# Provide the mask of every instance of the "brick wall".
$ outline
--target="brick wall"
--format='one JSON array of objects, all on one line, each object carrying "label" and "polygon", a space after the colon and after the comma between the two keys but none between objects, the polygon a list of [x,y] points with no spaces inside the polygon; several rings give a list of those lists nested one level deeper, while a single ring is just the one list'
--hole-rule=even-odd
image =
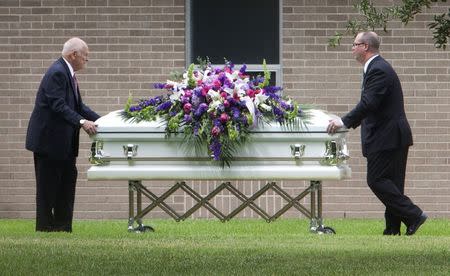
[{"label": "brick wall", "polygon": [[[184,69],[185,63],[185,0],[77,0],[67,1],[45,0],[1,0],[0,8],[0,218],[34,218],[34,172],[32,154],[24,149],[25,133],[38,85],[46,69],[60,54],[62,45],[69,37],[80,36],[90,46],[89,67],[78,75],[82,96],[85,102],[102,115],[122,107],[130,93],[137,97],[161,92],[150,89],[153,83],[165,81],[171,71]],[[407,172],[406,193],[433,217],[450,217],[449,157],[450,149],[450,52],[433,49],[431,33],[426,26],[434,14],[448,11],[448,3],[441,3],[419,15],[406,28],[394,22],[387,34],[382,33],[382,55],[393,64],[403,83],[407,113],[413,130],[415,145],[411,149]],[[341,46],[334,48],[327,47],[327,39],[337,30],[342,30],[349,15],[354,13],[350,0],[283,0],[283,71],[285,92],[303,103],[314,104],[339,115],[344,114],[358,102],[361,66],[354,61],[350,53],[351,38],[346,38]],[[382,217],[383,208],[367,187],[365,180],[365,161],[360,153],[359,130],[353,130],[349,138],[353,179],[339,182],[328,181],[324,183],[324,217]],[[83,132],[80,156],[78,160],[79,178],[77,189],[75,213],[76,218],[127,218],[128,198],[127,185],[123,182],[87,182],[89,138]],[[169,200],[180,210],[192,205],[181,193]],[[260,203],[276,210],[282,201],[269,193]],[[172,183],[166,182],[149,183],[159,194]],[[192,186],[203,193],[207,186],[215,187],[216,183],[193,182]],[[280,184],[293,193],[299,191],[298,184],[285,181]],[[228,194],[223,194],[218,203],[224,210],[236,203],[226,201]],[[256,189],[265,183],[236,183],[243,189]],[[211,216],[202,209],[194,215],[200,217]],[[242,216],[254,216],[253,211],[244,211]],[[160,211],[153,216],[168,217]],[[289,212],[286,216],[297,216],[296,212]],[[388,5],[393,1],[379,1]]]}]

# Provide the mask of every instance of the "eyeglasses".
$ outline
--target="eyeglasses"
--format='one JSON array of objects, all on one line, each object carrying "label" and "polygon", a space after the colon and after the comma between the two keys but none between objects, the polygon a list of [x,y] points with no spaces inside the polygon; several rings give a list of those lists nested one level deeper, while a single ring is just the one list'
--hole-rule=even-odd
[{"label": "eyeglasses", "polygon": [[365,45],[367,43],[354,43],[353,42],[352,47],[356,47],[361,45]]}]

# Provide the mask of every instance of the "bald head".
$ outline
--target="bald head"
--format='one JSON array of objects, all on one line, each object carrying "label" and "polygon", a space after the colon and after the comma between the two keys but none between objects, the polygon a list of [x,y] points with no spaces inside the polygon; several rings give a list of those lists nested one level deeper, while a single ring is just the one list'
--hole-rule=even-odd
[{"label": "bald head", "polygon": [[66,56],[72,53],[73,52],[78,52],[87,50],[88,46],[87,45],[84,41],[77,37],[72,37],[74,38],[71,38],[65,42],[63,47],[62,54],[64,56]]},{"label": "bald head", "polygon": [[378,36],[375,32],[371,31],[367,32],[363,32],[358,34],[359,38],[360,41],[368,45],[368,51],[372,52],[373,53],[378,53],[379,51],[380,44],[380,40]]},{"label": "bald head", "polygon": [[357,34],[354,40],[352,48],[352,53],[355,57],[358,62],[364,65],[372,56],[379,54],[380,40],[378,36],[375,32],[361,32]]}]

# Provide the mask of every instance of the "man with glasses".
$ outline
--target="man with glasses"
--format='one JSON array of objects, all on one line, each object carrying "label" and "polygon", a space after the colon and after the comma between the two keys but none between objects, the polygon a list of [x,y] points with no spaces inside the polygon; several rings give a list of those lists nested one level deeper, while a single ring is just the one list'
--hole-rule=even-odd
[{"label": "man with glasses", "polygon": [[385,214],[386,227],[383,233],[385,235],[400,235],[401,221],[407,226],[406,235],[413,235],[427,219],[427,215],[404,194],[404,181],[409,147],[413,144],[411,130],[405,114],[403,94],[399,78],[390,64],[379,55],[380,40],[377,34],[373,32],[361,32],[355,38],[352,47],[352,53],[358,62],[364,66],[361,98],[358,104],[344,117],[330,120],[327,130],[331,134],[341,127],[354,128],[361,126],[362,153],[367,160],[367,181],[370,188],[386,207]]},{"label": "man with glasses", "polygon": [[78,38],[71,38],[64,44],[61,57],[54,62],[49,68],[41,81],[36,97],[35,106],[29,122],[26,140],[26,148],[34,153],[34,160],[36,179],[36,231],[60,231],[71,232],[76,183],[77,177],[76,158],[78,154],[80,127],[90,135],[97,133],[95,122],[100,116],[83,103],[79,90],[78,83],[75,73],[84,68],[88,60],[88,46],[84,41]]}]

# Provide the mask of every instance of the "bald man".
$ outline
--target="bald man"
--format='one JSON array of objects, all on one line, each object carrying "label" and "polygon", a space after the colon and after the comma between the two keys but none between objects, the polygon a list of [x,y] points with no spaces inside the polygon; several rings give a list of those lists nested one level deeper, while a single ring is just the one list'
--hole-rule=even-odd
[{"label": "bald man", "polygon": [[386,207],[385,214],[386,227],[382,234],[387,235],[399,235],[402,221],[406,226],[406,235],[413,235],[427,219],[427,215],[404,194],[404,184],[407,161],[408,151],[413,142],[410,126],[405,114],[402,88],[398,76],[390,64],[379,55],[380,40],[377,34],[373,32],[362,32],[355,37],[352,49],[352,53],[358,62],[364,66],[363,71],[364,72],[360,102],[344,117],[331,120],[327,129],[330,134],[342,127],[353,128],[361,127],[362,154],[367,158],[367,181],[369,186],[374,193]]},{"label": "bald man", "polygon": [[71,38],[64,44],[61,57],[51,65],[42,79],[36,96],[35,105],[29,121],[26,139],[26,149],[33,151],[36,181],[36,231],[60,231],[71,232],[77,174],[76,161],[79,145],[79,133],[81,128],[90,135],[97,133],[95,122],[100,116],[83,103],[75,73],[84,68],[88,60],[89,49],[86,43],[78,38]]}]

